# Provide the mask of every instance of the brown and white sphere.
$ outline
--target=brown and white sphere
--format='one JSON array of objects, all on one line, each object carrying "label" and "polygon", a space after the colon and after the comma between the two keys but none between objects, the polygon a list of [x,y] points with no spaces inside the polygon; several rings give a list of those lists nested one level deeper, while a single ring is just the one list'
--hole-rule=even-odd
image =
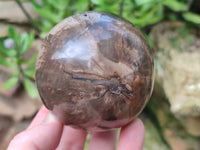
[{"label": "brown and white sphere", "polygon": [[154,63],[147,43],[139,30],[134,27],[131,23],[112,14],[103,12],[87,12],[81,14],[75,15],[67,18],[55,26],[48,34],[45,39],[37,61],[36,70],[36,82],[39,93],[44,105],[54,113],[64,124],[92,131],[99,131],[103,129],[107,129],[120,127],[126,124],[132,120],[142,111],[150,97],[152,92],[153,82]]}]

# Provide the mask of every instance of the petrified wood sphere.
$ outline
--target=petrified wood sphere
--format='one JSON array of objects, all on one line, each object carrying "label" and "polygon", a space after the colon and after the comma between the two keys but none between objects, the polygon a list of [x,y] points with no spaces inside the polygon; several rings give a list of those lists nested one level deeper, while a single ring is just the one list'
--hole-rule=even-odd
[{"label": "petrified wood sphere", "polygon": [[154,66],[152,57],[149,51],[148,45],[141,33],[130,23],[114,15],[102,12],[87,12],[67,18],[53,28],[49,33],[44,41],[43,46],[38,58],[36,70],[36,83],[41,98],[46,107],[51,110],[62,120],[64,124],[92,131],[97,131],[103,129],[120,127],[126,124],[135,118],[143,109],[150,97],[152,91]]}]

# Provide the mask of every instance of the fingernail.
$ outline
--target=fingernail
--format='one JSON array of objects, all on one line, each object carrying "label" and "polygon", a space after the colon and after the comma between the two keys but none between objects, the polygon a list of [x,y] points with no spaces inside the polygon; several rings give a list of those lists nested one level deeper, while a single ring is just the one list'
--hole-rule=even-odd
[{"label": "fingernail", "polygon": [[55,115],[54,115],[51,113],[47,114],[47,115],[44,120],[43,123],[44,124],[52,123],[56,123],[59,122]]}]

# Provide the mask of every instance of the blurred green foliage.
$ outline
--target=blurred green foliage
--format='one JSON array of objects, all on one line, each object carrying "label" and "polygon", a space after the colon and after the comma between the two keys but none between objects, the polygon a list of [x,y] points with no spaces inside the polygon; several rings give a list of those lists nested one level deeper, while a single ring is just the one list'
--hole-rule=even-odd
[{"label": "blurred green foliage", "polygon": [[16,32],[14,28],[10,27],[9,26],[8,33],[9,34],[7,38],[0,38],[0,65],[2,65],[8,68],[12,68],[13,72],[8,80],[4,85],[3,87],[5,90],[11,88],[17,84],[18,82],[22,82],[25,89],[29,95],[30,97],[34,98],[38,96],[37,90],[35,86],[31,80],[34,78],[35,74],[35,63],[37,56],[37,54],[28,60],[28,61],[24,59],[24,55],[30,48],[34,39],[34,32],[30,32],[29,34],[25,32],[20,35]]},{"label": "blurred green foliage", "polygon": [[38,26],[41,32],[41,37],[44,37],[47,33],[52,27],[63,19],[71,15],[91,10],[100,11],[104,11],[113,13],[118,15],[128,20],[140,29],[142,29],[159,22],[163,20],[182,20],[193,23],[194,25],[199,26],[200,24],[200,15],[192,11],[191,7],[193,0],[42,0],[41,4],[37,3],[37,0],[30,0],[33,5],[35,10],[41,17],[36,21],[42,26]]},{"label": "blurred green foliage", "polygon": [[42,4],[37,3],[37,0],[30,0],[35,10],[39,15],[40,16],[37,21],[38,24],[36,24],[37,28],[41,31],[41,37],[44,37],[54,25],[58,23],[63,19],[73,14],[80,13],[88,10],[89,8],[89,1],[87,0],[80,0],[76,1],[72,0],[42,0]]}]

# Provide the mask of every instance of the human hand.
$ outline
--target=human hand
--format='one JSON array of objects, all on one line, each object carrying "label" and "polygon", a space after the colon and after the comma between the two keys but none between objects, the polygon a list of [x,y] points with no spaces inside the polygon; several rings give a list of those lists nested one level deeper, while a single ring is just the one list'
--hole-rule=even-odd
[{"label": "human hand", "polygon": [[[43,106],[38,113],[28,128],[20,133],[14,137],[9,146],[7,150],[66,150],[83,150],[87,134],[87,132],[85,131],[74,129],[68,126],[64,126],[61,122],[58,121],[54,115]],[[144,127],[142,121],[136,118],[135,120],[121,129],[120,134],[117,150],[142,150],[144,137]],[[89,150],[114,150],[116,143],[117,131],[107,131],[103,132],[93,133],[89,145]]]}]

